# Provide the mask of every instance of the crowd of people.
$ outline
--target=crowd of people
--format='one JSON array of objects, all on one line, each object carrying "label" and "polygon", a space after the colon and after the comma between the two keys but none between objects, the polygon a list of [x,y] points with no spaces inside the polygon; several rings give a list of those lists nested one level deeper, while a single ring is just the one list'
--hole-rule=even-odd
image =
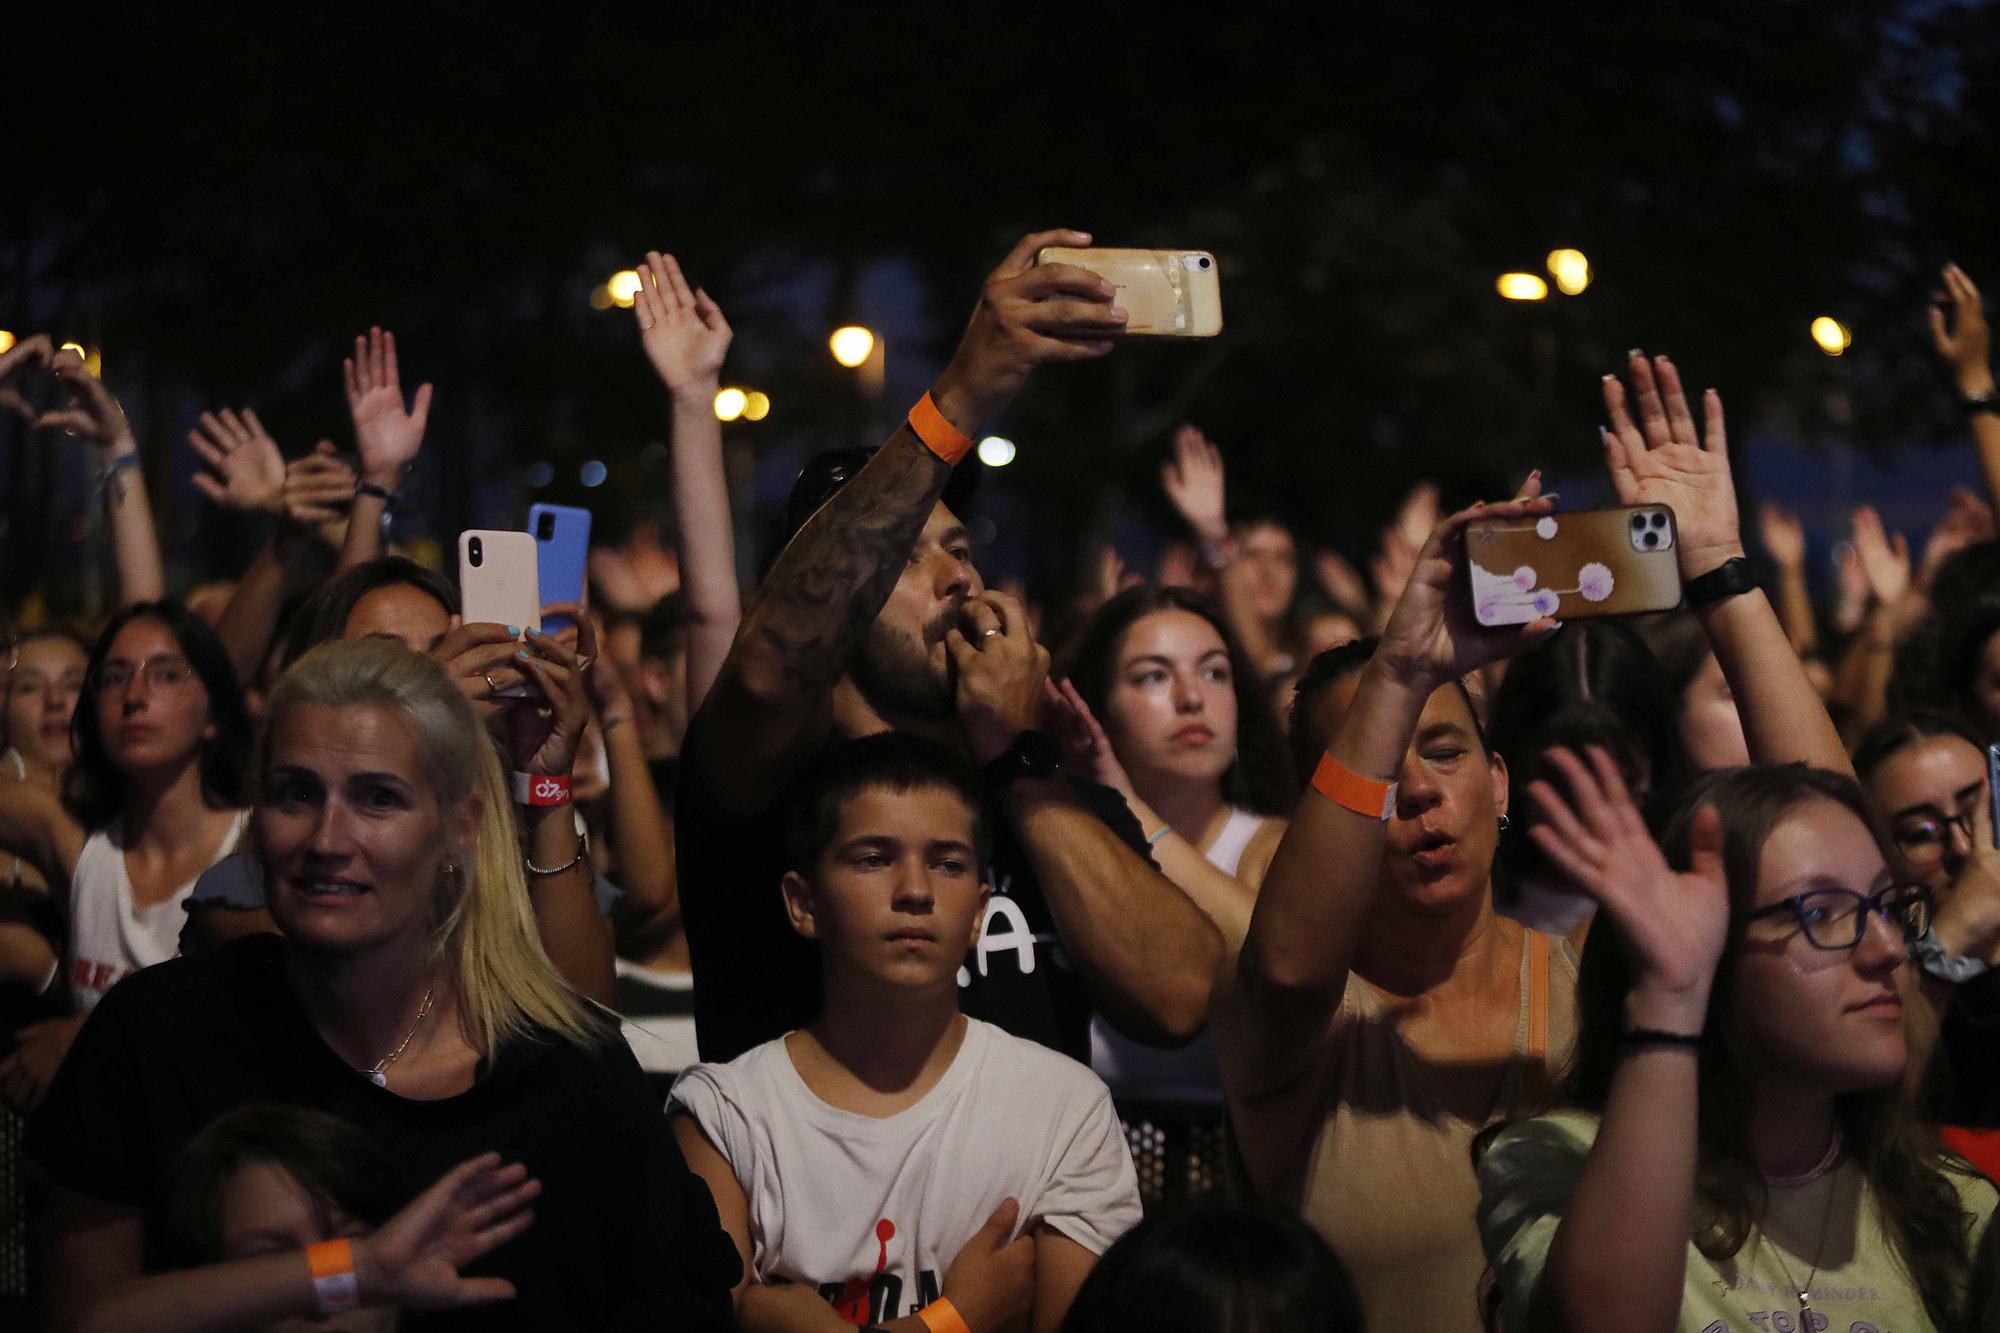
[{"label": "crowd of people", "polygon": [[42,335],[0,352],[0,409],[86,451],[117,565],[118,610],[96,625],[52,615],[42,589],[8,585],[0,823],[0,1315],[63,1329],[348,1328],[1078,1330],[1887,1329],[2000,1327],[2000,1063],[2000,872],[1987,746],[2000,740],[2000,401],[1978,289],[1948,267],[1929,334],[1962,399],[1988,494],[1952,494],[1919,552],[1862,506],[1827,597],[1807,577],[1801,524],[1777,508],[1739,513],[1720,396],[1689,396],[1674,362],[1636,351],[1603,382],[1605,468],[1619,504],[1670,508],[1684,607],[1658,614],[1484,626],[1471,605],[1467,528],[1553,514],[1536,472],[1511,496],[1450,513],[1421,486],[1386,525],[1366,574],[1264,512],[1231,510],[1224,452],[1190,425],[1173,439],[1160,483],[1186,527],[1154,572],[1107,562],[1079,607],[1049,610],[983,581],[966,524],[970,445],[1047,364],[1115,356],[1126,317],[1104,278],[1035,255],[1087,234],[1028,235],[988,276],[951,362],[880,448],[821,454],[797,478],[777,551],[755,580],[738,568],[714,397],[733,333],[670,255],[648,255],[633,309],[672,427],[673,586],[600,551],[586,601],[548,605],[534,626],[467,621],[454,580],[396,550],[390,518],[426,435],[432,386],[405,394],[394,336],[370,329],[344,364],[354,443],[288,457],[250,409],[204,412],[192,437],[205,499],[268,527],[266,545],[227,586],[170,595],[132,430],[108,386]]}]

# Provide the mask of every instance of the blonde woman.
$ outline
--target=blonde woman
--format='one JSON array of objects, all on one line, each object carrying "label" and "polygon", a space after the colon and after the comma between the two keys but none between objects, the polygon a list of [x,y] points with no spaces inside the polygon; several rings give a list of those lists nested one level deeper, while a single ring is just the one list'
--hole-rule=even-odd
[{"label": "blonde woman", "polygon": [[[115,987],[88,1021],[30,1131],[29,1152],[57,1184],[51,1297],[59,1316],[82,1317],[160,1267],[161,1178],[178,1151],[214,1118],[248,1103],[312,1106],[339,1115],[381,1139],[409,1174],[410,1194],[468,1158],[496,1151],[543,1183],[534,1226],[464,1271],[510,1282],[515,1298],[468,1315],[479,1328],[621,1329],[677,1312],[686,1328],[725,1321],[737,1264],[706,1193],[691,1179],[616,1025],[565,985],[538,941],[524,876],[556,869],[523,864],[510,812],[510,787],[472,707],[437,663],[394,642],[373,639],[326,644],[304,657],[275,687],[253,765],[253,838],[280,936],[252,935],[201,958],[172,960]],[[576,658],[559,644],[535,635],[519,666],[555,704],[551,734],[527,764],[537,789],[565,785],[580,729]],[[300,1252],[297,1282],[316,1270]]]}]

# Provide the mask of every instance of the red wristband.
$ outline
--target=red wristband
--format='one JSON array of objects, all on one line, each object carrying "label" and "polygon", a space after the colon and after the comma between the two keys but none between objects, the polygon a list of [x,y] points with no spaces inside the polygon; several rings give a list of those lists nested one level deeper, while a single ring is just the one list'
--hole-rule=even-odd
[{"label": "red wristband", "polygon": [[908,414],[908,423],[915,434],[932,452],[949,465],[957,465],[974,447],[974,442],[958,431],[937,407],[930,393],[926,392]]},{"label": "red wristband", "polygon": [[567,775],[534,775],[517,771],[512,774],[513,798],[517,804],[533,807],[550,807],[566,805],[571,802],[571,778]]},{"label": "red wristband", "polygon": [[1314,790],[1343,808],[1364,816],[1386,822],[1392,817],[1395,809],[1398,784],[1372,779],[1353,773],[1327,753],[1322,757],[1311,783]]}]

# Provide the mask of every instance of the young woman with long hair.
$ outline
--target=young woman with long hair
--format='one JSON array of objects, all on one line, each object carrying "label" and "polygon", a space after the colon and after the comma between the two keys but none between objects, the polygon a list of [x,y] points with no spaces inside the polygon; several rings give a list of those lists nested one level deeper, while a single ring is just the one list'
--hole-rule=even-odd
[{"label": "young woman with long hair", "polygon": [[1555,750],[1549,760],[1568,791],[1540,781],[1533,791],[1547,818],[1532,836],[1608,914],[1592,934],[1580,984],[1581,1033],[1563,1110],[1508,1127],[1480,1162],[1482,1235],[1511,1328],[1968,1328],[1971,1256],[1997,1202],[1993,1187],[1941,1149],[1906,1097],[1908,948],[1929,927],[1930,889],[1899,879],[1879,851],[1861,793],[1851,778],[1798,765],[1728,769],[1697,785],[1667,830],[1664,855],[1649,834],[1610,756]]}]

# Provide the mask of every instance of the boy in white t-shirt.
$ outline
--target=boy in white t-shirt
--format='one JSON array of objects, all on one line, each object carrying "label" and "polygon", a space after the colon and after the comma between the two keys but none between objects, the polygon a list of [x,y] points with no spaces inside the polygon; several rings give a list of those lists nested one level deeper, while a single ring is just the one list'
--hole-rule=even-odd
[{"label": "boy in white t-shirt", "polygon": [[669,1109],[685,1156],[713,1191],[723,1223],[744,1255],[746,1278],[735,1299],[746,1330],[831,1330],[867,1324],[906,1333],[989,1332],[1015,1325],[1053,1331],[1098,1255],[1141,1217],[1135,1172],[1106,1087],[1085,1065],[959,1013],[957,975],[988,900],[979,791],[965,761],[952,751],[906,734],[886,733],[837,746],[813,772],[789,821],[784,904],[794,930],[821,945],[823,1006],[812,1025],[752,1049],[730,1063],[693,1066],[676,1083]]}]

